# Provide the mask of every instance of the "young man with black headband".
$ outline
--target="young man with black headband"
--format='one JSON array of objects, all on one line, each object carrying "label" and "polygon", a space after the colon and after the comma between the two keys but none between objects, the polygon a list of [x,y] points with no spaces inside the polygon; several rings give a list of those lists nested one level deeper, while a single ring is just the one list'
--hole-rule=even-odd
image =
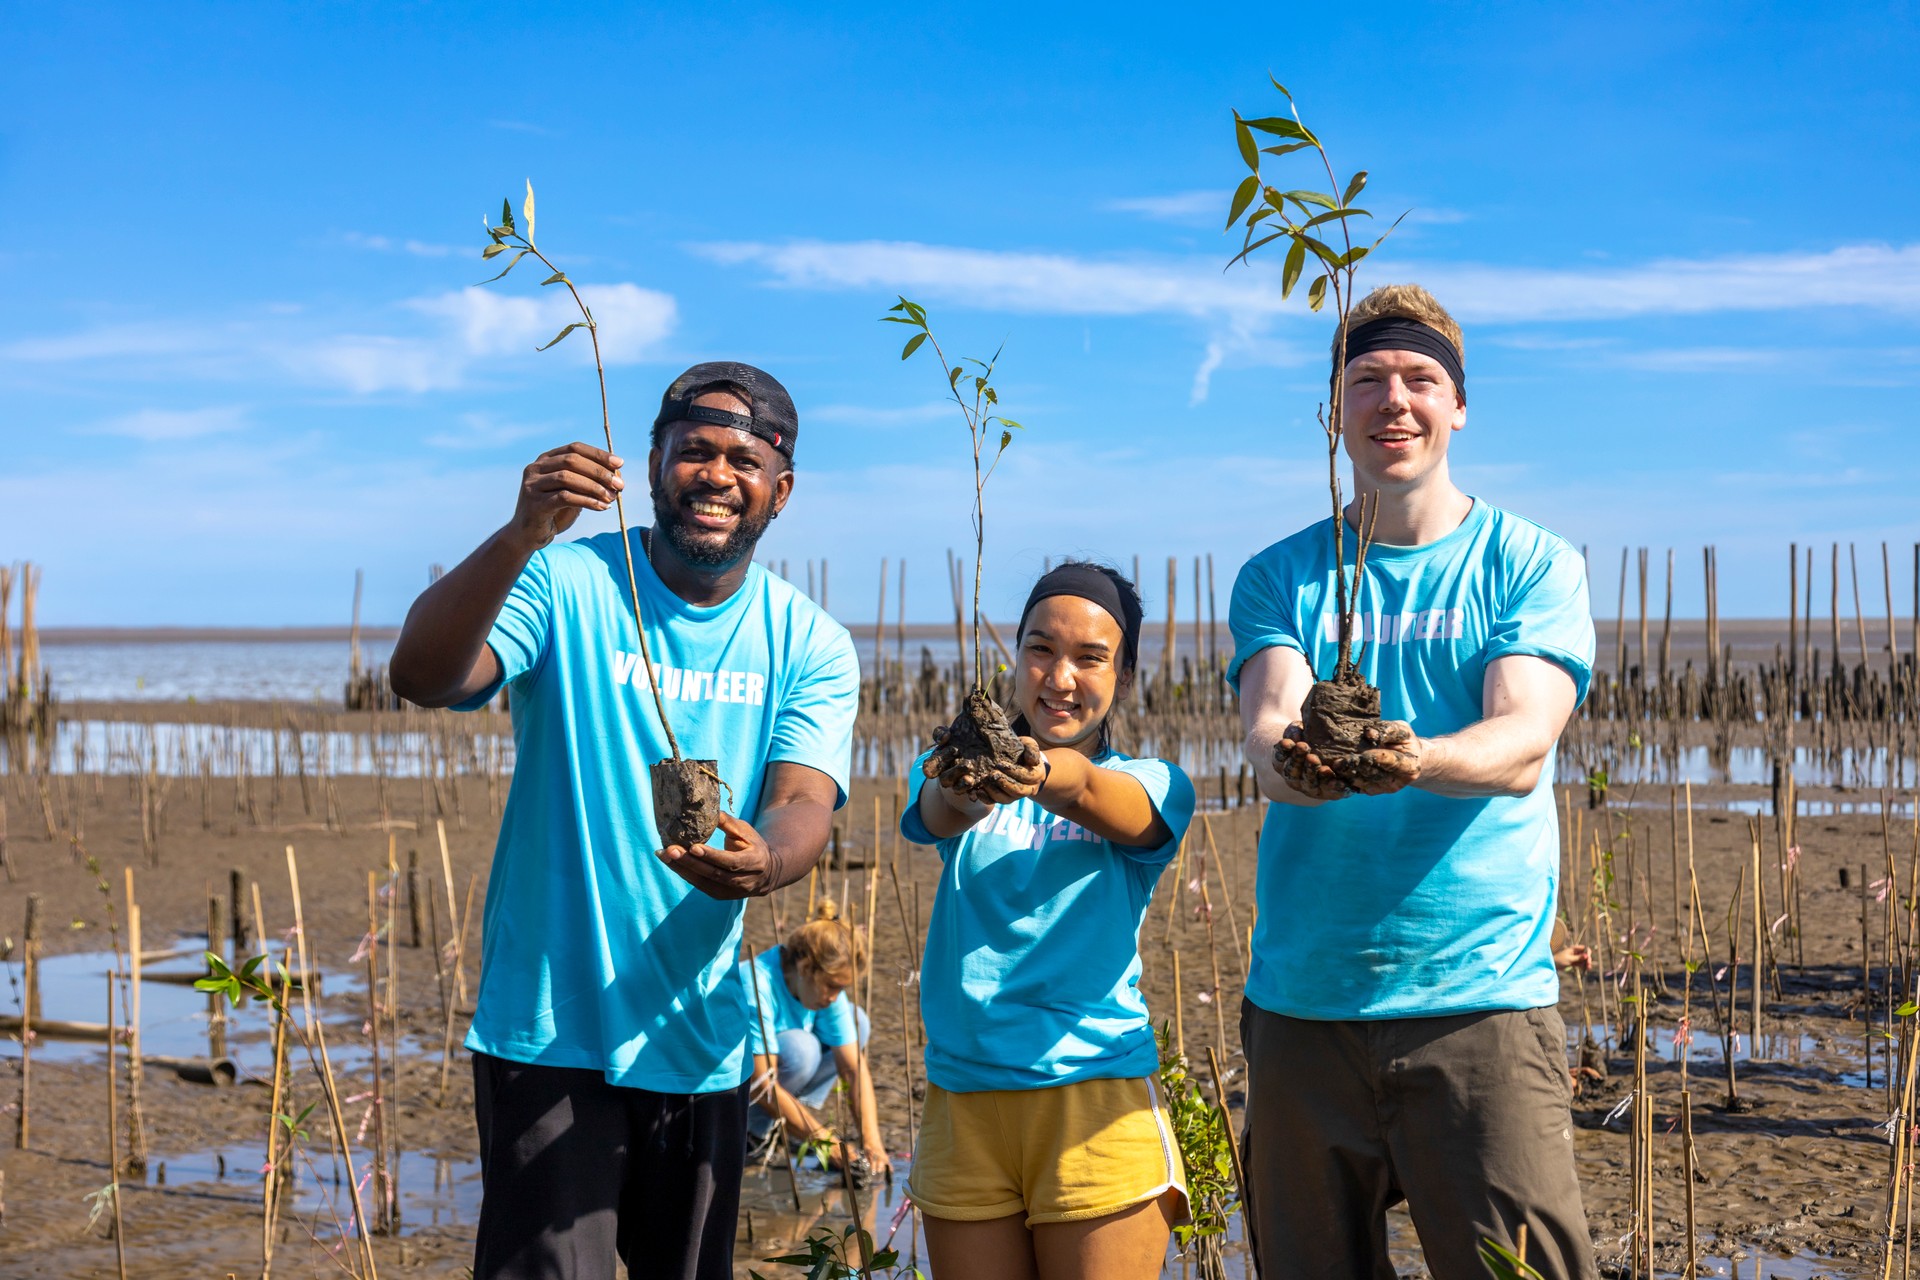
[{"label": "young man with black headband", "polygon": [[1556,741],[1589,681],[1595,640],[1580,553],[1547,529],[1462,492],[1448,475],[1448,444],[1467,418],[1460,328],[1426,290],[1408,285],[1378,288],[1353,310],[1345,352],[1343,427],[1355,494],[1344,519],[1356,528],[1361,501],[1379,504],[1356,627],[1362,673],[1382,691],[1383,714],[1358,765],[1323,763],[1301,738],[1301,705],[1316,676],[1334,672],[1337,630],[1329,521],[1321,520],[1251,558],[1236,580],[1230,617],[1248,757],[1271,804],[1259,843],[1258,916],[1241,1030],[1250,1074],[1246,1156],[1250,1216],[1264,1277],[1389,1276],[1385,1209],[1406,1199],[1432,1273],[1441,1280],[1485,1276],[1477,1251],[1483,1237],[1509,1245],[1528,1227],[1527,1261],[1549,1277],[1593,1277],[1594,1262],[1573,1162],[1564,1035],[1551,948],[1559,857],[1552,784]]},{"label": "young man with black headband", "polygon": [[625,558],[618,533],[557,542],[583,511],[605,511],[624,487],[623,459],[579,442],[545,452],[524,470],[513,518],[414,603],[389,667],[394,690],[420,705],[478,709],[510,681],[517,761],[486,896],[480,990],[466,1045],[473,1051],[483,1188],[474,1266],[475,1279],[611,1277],[618,1257],[635,1277],[712,1280],[729,1277],[744,1151],[749,1003],[737,973],[743,902],[805,876],[824,848],[848,784],[859,669],[848,633],[802,595],[752,562],[757,539],[790,498],[797,417],[785,388],[752,365],[723,362],[694,365],[666,388],[647,460],[655,523],[630,534],[640,611],[666,711],[686,757],[715,760],[728,791],[716,847],[660,849],[647,764],[670,755],[635,629]]}]

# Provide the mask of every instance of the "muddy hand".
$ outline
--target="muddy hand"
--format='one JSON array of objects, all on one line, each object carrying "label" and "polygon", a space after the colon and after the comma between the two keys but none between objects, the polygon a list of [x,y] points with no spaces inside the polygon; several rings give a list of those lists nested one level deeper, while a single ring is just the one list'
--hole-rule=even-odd
[{"label": "muddy hand", "polygon": [[930,780],[939,780],[952,769],[959,758],[957,749],[948,743],[949,728],[943,725],[935,727],[932,733],[934,748],[922,766],[923,775]]},{"label": "muddy hand", "polygon": [[1380,720],[1368,725],[1363,732],[1363,740],[1369,745],[1356,753],[1338,772],[1353,790],[1364,795],[1384,795],[1396,792],[1417,781],[1421,774],[1423,745],[1407,722]]},{"label": "muddy hand", "polygon": [[1335,800],[1353,793],[1332,768],[1321,760],[1305,740],[1302,725],[1296,722],[1289,725],[1274,750],[1274,769],[1293,790],[1316,800]]},{"label": "muddy hand", "polygon": [[973,789],[976,800],[997,805],[1010,803],[1037,795],[1047,776],[1045,757],[1036,741],[1028,737],[1021,737],[1021,757],[1012,765],[993,768]]},{"label": "muddy hand", "polygon": [[737,900],[762,894],[775,882],[778,858],[751,824],[723,812],[718,815],[718,827],[725,834],[724,849],[701,844],[691,847],[671,846],[659,851],[657,856],[677,874],[707,895],[718,900]]}]

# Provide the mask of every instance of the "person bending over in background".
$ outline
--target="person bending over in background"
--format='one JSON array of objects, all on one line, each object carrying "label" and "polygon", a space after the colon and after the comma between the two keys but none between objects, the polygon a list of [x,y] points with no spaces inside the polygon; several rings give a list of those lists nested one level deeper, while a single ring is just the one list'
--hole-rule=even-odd
[{"label": "person bending over in background", "polygon": [[1039,579],[1021,615],[1014,673],[1014,725],[1026,748],[1021,763],[970,792],[958,790],[957,769],[930,783],[924,754],[909,773],[911,793],[899,827],[908,841],[935,845],[945,865],[932,912],[921,974],[928,1087],[909,1193],[924,1214],[934,1280],[1150,1280],[1161,1273],[1171,1224],[1185,1209],[1185,1179],[1177,1147],[1154,1089],[1158,1050],[1141,993],[1137,935],[1158,878],[1179,847],[1196,803],[1192,785],[1177,765],[1121,755],[1108,742],[1108,714],[1132,687],[1142,608],[1132,583],[1102,566],[1070,561]]},{"label": "person bending over in background", "polygon": [[714,760],[731,796],[713,847],[660,849],[647,764],[670,754],[642,660],[619,533],[558,542],[583,511],[605,511],[623,485],[621,459],[583,443],[548,450],[525,469],[513,518],[412,606],[389,667],[394,692],[419,705],[479,709],[510,682],[516,762],[486,896],[480,988],[470,1033],[483,1185],[473,1272],[476,1279],[611,1277],[617,1256],[636,1280],[729,1279],[745,1146],[748,1008],[737,972],[744,899],[806,876],[829,840],[832,811],[846,799],[859,675],[849,634],[796,590],[752,562],[757,539],[790,497],[796,416],[788,393],[766,373],[740,363],[693,366],[665,390],[647,461],[655,524],[629,534],[647,643],[687,757]]},{"label": "person bending over in background", "polygon": [[[741,980],[751,1007],[748,1039],[755,1072],[747,1121],[750,1160],[768,1157],[780,1133],[801,1143],[833,1142],[833,1167],[845,1161],[857,1185],[890,1164],[878,1121],[870,1063],[865,1052],[871,1026],[868,1015],[847,994],[869,962],[861,933],[837,919],[838,907],[830,898],[817,902],[812,919],[741,967]],[[854,1102],[861,1141],[840,1140],[816,1117],[838,1079]]]},{"label": "person bending over in background", "polygon": [[1230,613],[1247,756],[1269,801],[1258,854],[1258,914],[1241,1028],[1249,1075],[1245,1168],[1259,1266],[1264,1277],[1391,1277],[1384,1212],[1404,1197],[1437,1280],[1485,1277],[1477,1250],[1483,1237],[1511,1246],[1521,1224],[1529,1226],[1528,1262],[1550,1277],[1593,1277],[1595,1264],[1574,1167],[1565,1036],[1551,945],[1559,859],[1553,787],[1556,742],[1589,681],[1595,640],[1581,554],[1547,529],[1461,492],[1448,477],[1448,442],[1466,421],[1461,330],[1426,290],[1412,285],[1377,288],[1352,311],[1342,377],[1344,444],[1354,472],[1346,523],[1357,528],[1361,499],[1379,504],[1360,594],[1360,669],[1384,699],[1364,772],[1349,786],[1301,740],[1302,702],[1318,674],[1334,673],[1337,627],[1326,519],[1254,555],[1237,576]]}]

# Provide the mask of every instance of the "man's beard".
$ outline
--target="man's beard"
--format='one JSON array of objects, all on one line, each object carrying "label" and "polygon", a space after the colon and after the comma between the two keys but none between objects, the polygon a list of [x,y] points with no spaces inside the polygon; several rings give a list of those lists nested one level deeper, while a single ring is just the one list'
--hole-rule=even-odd
[{"label": "man's beard", "polygon": [[656,531],[664,537],[683,560],[697,567],[712,570],[725,570],[750,557],[774,515],[771,505],[757,518],[743,508],[733,529],[722,541],[715,543],[706,532],[688,524],[675,503],[656,486],[652,494]]}]

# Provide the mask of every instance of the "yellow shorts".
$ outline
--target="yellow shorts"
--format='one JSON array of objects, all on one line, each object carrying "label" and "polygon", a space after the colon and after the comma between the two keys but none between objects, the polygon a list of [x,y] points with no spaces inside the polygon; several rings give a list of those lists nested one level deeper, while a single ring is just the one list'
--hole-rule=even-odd
[{"label": "yellow shorts", "polygon": [[1150,1079],[1093,1079],[1038,1089],[952,1093],[929,1084],[909,1184],[909,1195],[922,1211],[937,1218],[968,1221],[994,1219],[1025,1211],[1027,1226],[1106,1216],[1156,1198],[1171,1189],[1187,1193],[1179,1150]]}]

